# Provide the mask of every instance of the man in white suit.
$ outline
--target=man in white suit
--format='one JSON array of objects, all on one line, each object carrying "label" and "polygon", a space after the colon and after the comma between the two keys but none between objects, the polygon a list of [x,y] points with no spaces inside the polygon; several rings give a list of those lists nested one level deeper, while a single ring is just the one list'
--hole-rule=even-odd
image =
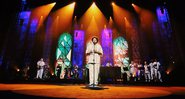
[{"label": "man in white suit", "polygon": [[153,63],[154,72],[154,76],[155,80],[154,78],[155,82],[157,80],[159,80],[161,83],[162,81],[160,70],[160,65],[161,65],[159,61],[158,62],[156,58]]},{"label": "man in white suit", "polygon": [[103,51],[101,46],[98,42],[98,38],[97,37],[93,37],[91,40],[93,41],[89,43],[88,42],[86,50],[86,54],[88,58],[89,74],[89,87],[93,87],[98,85],[98,78],[100,67],[101,62],[100,62],[102,54],[103,56]]},{"label": "man in white suit", "polygon": [[36,78],[38,79],[42,79],[44,68],[45,63],[42,57],[37,63],[37,74]]}]

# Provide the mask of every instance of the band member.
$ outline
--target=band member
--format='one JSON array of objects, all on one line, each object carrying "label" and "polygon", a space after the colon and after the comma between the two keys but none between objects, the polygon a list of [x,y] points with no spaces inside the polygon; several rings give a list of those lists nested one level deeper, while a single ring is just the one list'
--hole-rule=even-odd
[{"label": "band member", "polygon": [[26,80],[28,80],[29,76],[29,72],[30,68],[29,65],[26,65],[23,69],[23,78]]},{"label": "band member", "polygon": [[151,77],[150,75],[152,81],[154,78],[154,71],[153,64],[153,60],[151,60],[149,65],[150,67],[150,73]]},{"label": "band member", "polygon": [[125,80],[126,82],[130,80],[130,75],[131,77],[130,72],[129,66],[128,66],[122,62],[120,63],[122,63],[121,67],[121,71],[122,71],[124,78],[126,76]]},{"label": "band member", "polygon": [[158,81],[162,82],[161,74],[159,68],[160,70],[160,64],[157,60],[156,58],[153,63],[154,72],[154,76],[155,80],[160,80]]},{"label": "band member", "polygon": [[150,75],[151,77],[150,72],[150,67],[145,60],[144,64],[144,68],[145,78],[145,82],[150,82],[150,77],[151,79]]},{"label": "band member", "polygon": [[139,60],[139,63],[137,65],[137,76],[138,80],[141,80],[143,74],[142,73],[143,66],[142,65]]},{"label": "band member", "polygon": [[86,54],[88,57],[89,74],[89,85],[90,85],[89,87],[97,86],[98,84],[98,78],[100,67],[100,58],[103,54],[103,51],[101,46],[98,42],[98,38],[96,37],[94,37],[90,40],[93,42],[88,43],[87,46],[86,50]]},{"label": "band member", "polygon": [[37,63],[37,74],[36,78],[38,79],[42,79],[44,68],[45,63],[42,57]]},{"label": "band member", "polygon": [[78,69],[79,69],[78,65],[74,65],[74,71],[73,76],[74,74],[74,79],[78,79],[79,75]]},{"label": "band member", "polygon": [[45,65],[44,66],[43,79],[49,79],[50,77],[50,68],[49,64],[45,63],[47,64]]},{"label": "band member", "polygon": [[58,79],[64,79],[65,74],[64,65],[65,67],[64,62],[62,58],[60,58],[58,59],[57,60],[55,65],[56,69],[56,75]]},{"label": "band member", "polygon": [[130,70],[131,78],[134,80],[132,81],[136,81],[137,77],[137,63],[133,62],[132,60],[130,66],[129,64],[130,68]]}]

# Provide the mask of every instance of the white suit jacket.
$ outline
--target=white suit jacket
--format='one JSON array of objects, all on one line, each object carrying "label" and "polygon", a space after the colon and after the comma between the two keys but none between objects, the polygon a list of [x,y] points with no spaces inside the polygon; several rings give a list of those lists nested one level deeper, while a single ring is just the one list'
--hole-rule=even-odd
[{"label": "white suit jacket", "polygon": [[[88,56],[87,55],[88,61],[87,59],[88,63],[100,63],[101,58],[100,60],[101,55],[103,55],[103,51],[101,45],[98,43],[94,45],[93,42],[91,42],[87,44],[86,53]],[[93,53],[96,52],[94,51],[99,52],[97,53]],[[99,55],[98,53],[100,53]]]},{"label": "white suit jacket", "polygon": [[156,65],[156,68],[154,68],[158,70],[160,65],[160,63],[158,62],[153,62],[153,66]]},{"label": "white suit jacket", "polygon": [[[41,67],[42,69],[43,67],[45,64],[45,62],[44,61],[38,61],[37,64],[37,66],[42,66]],[[39,68],[39,67],[38,67],[38,68]]]}]

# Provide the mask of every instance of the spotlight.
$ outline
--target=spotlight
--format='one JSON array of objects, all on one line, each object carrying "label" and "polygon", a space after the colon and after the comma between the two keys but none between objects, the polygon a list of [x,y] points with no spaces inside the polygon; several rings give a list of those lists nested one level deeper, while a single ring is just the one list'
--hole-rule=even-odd
[{"label": "spotlight", "polygon": [[170,71],[166,71],[166,74],[169,75]]},{"label": "spotlight", "polygon": [[92,5],[93,9],[95,6],[95,2],[93,2]]},{"label": "spotlight", "polygon": [[76,15],[74,18],[75,22],[77,18],[77,17]]},{"label": "spotlight", "polygon": [[111,3],[113,7],[115,4],[114,2]]},{"label": "spotlight", "polygon": [[134,3],[131,4],[134,8],[135,4]]},{"label": "spotlight", "polygon": [[74,8],[75,4],[77,3],[73,2],[70,6],[70,8]]},{"label": "spotlight", "polygon": [[17,68],[18,69],[16,69],[18,73],[19,71],[21,70]]},{"label": "spotlight", "polygon": [[53,6],[57,3],[55,2],[51,4]]},{"label": "spotlight", "polygon": [[108,28],[106,27],[108,26],[104,25],[104,29]]}]

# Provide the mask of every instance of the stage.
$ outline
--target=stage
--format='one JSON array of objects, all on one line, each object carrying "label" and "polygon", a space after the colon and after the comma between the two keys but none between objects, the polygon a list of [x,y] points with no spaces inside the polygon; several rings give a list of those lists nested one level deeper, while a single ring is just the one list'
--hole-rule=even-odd
[{"label": "stage", "polygon": [[104,84],[100,85],[101,87],[101,89],[97,90],[95,90],[87,88],[85,84],[59,84],[61,83],[55,84],[46,84],[42,83],[38,84],[32,83],[34,84],[29,83],[31,84],[9,84],[1,83],[0,86],[0,95],[1,97],[14,98],[34,98],[38,99],[49,98],[185,98],[185,87],[179,86],[153,86],[137,85],[109,84]]},{"label": "stage", "polygon": [[[6,0],[2,0],[4,5],[1,19],[0,48],[0,98],[13,99],[29,98],[33,99],[64,98],[168,98],[180,98],[185,99],[185,57],[184,34],[185,30],[184,26],[185,22],[182,10],[184,3],[179,1],[171,0],[11,0],[11,3]],[[93,89],[86,87],[89,82],[89,61],[88,63],[89,56],[86,52],[88,46],[92,40],[92,37],[97,37],[99,43],[102,48],[101,59],[100,64],[99,83],[101,88]],[[38,68],[37,63],[43,57],[44,64],[42,69]],[[58,70],[56,63],[62,57],[62,66]],[[96,53],[96,47],[94,47],[91,52]],[[93,60],[99,59],[99,54],[97,58],[93,57]],[[143,69],[144,65],[148,67]],[[154,62],[155,58],[158,61]],[[144,76],[148,73],[147,77]],[[146,60],[147,64],[144,64]]]}]

